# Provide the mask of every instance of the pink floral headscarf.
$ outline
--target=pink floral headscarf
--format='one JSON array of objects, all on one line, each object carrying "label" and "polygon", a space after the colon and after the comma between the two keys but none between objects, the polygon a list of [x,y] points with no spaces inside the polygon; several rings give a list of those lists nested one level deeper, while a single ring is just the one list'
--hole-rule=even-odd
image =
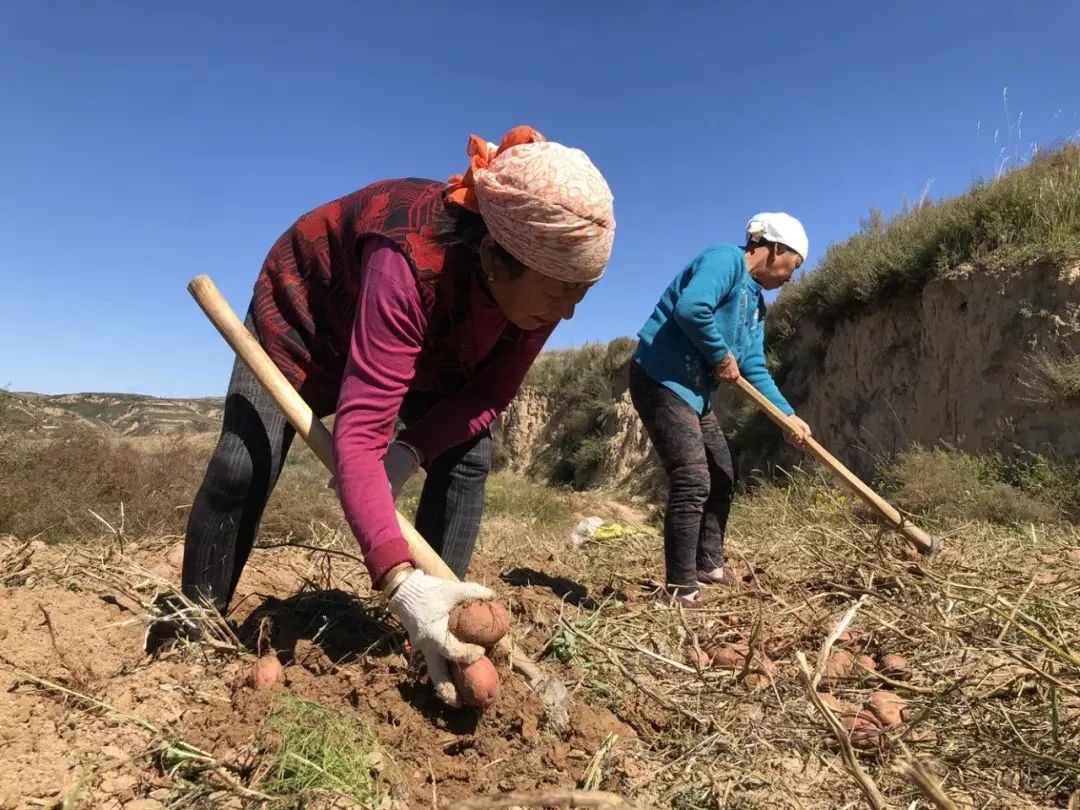
[{"label": "pink floral headscarf", "polygon": [[474,135],[467,146],[472,163],[467,173],[449,178],[446,200],[481,214],[494,240],[523,264],[547,276],[571,283],[591,283],[601,278],[611,253],[615,228],[612,194],[605,180],[583,151],[547,141],[538,131],[528,127],[516,127],[497,147]]}]

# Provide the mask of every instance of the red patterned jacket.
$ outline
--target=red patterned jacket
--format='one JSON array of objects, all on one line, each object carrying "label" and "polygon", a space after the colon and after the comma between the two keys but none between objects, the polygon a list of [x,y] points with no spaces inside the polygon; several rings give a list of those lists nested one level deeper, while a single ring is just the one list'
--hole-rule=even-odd
[{"label": "red patterned jacket", "polygon": [[[424,308],[429,313],[426,343],[420,354],[412,389],[442,394],[454,394],[477,370],[462,358],[474,358],[468,296],[471,281],[480,270],[477,254],[465,248],[446,248],[436,239],[435,218],[443,210],[442,191],[445,184],[423,179],[404,179],[379,182],[304,214],[271,248],[254,287],[253,316],[259,341],[288,379],[320,417],[334,412],[346,362],[360,286],[360,259],[363,238],[379,235],[394,241],[406,257],[416,275]],[[522,340],[526,333],[508,324],[496,349],[505,343]]]}]

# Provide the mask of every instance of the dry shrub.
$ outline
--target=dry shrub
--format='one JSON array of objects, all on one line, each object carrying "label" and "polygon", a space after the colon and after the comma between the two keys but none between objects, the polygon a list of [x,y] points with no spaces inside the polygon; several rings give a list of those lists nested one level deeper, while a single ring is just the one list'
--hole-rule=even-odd
[{"label": "dry shrub", "polygon": [[347,532],[339,500],[335,492],[327,486],[330,474],[311,450],[298,438],[291,448],[281,475],[269,503],[261,525],[261,536],[284,536],[293,535],[302,538],[309,534],[312,522],[319,522]]},{"label": "dry shrub", "polygon": [[183,439],[167,440],[154,449],[140,450],[132,444],[90,431],[73,431],[54,438],[18,440],[8,436],[5,444],[11,451],[0,479],[0,531],[23,537],[42,535],[45,540],[59,540],[103,529],[89,510],[95,511],[118,527],[120,503],[124,503],[125,531],[133,535],[153,531],[175,533],[181,530],[186,513],[182,505],[189,503],[203,462]]},{"label": "dry shrub", "polygon": [[1003,462],[997,457],[980,458],[944,448],[928,450],[917,447],[900,455],[885,471],[883,478],[901,508],[914,514],[948,520],[980,520],[1001,524],[1053,522],[1062,519],[1061,509],[1046,500],[1002,480],[1004,469]]},{"label": "dry shrub", "polygon": [[[106,528],[89,513],[91,509],[118,528],[123,503],[125,532],[130,538],[151,533],[183,534],[191,504],[206,469],[210,451],[205,440],[199,442],[177,437],[155,441],[122,439],[89,430],[73,430],[48,439],[27,439],[0,430],[0,454],[5,460],[0,472],[0,534],[9,533],[25,538],[38,536],[47,541],[62,541],[101,533]],[[342,518],[336,494],[326,486],[329,476],[310,450],[299,442],[293,448],[265,514],[260,532],[264,535],[305,535],[314,520],[336,525]]]},{"label": "dry shrub", "polygon": [[1060,352],[1060,357],[1045,351],[1032,354],[1026,378],[1021,381],[1026,386],[1033,401],[1053,405],[1080,404],[1080,354]]},{"label": "dry shrub", "polygon": [[1069,462],[1055,460],[1033,454],[1024,454],[1012,459],[1004,465],[1003,476],[1008,483],[1012,483],[1043,501],[1053,504],[1064,513],[1069,520],[1080,523],[1080,460]]},{"label": "dry shrub", "polygon": [[615,378],[628,363],[636,346],[634,338],[620,337],[607,344],[589,343],[579,348],[544,353],[530,369],[525,385],[548,399],[556,408],[559,427],[550,444],[537,454],[531,472],[556,485],[569,484],[581,490],[589,486],[608,453],[611,439],[604,428],[614,409],[613,383]]}]

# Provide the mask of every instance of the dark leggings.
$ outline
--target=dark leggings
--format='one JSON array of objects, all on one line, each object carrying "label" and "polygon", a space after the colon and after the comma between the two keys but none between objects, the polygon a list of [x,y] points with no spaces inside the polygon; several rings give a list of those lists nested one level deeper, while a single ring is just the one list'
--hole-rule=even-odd
[{"label": "dark leggings", "polygon": [[[264,509],[276,483],[295,432],[247,368],[239,359],[234,366],[225,403],[222,433],[192,507],[187,528],[182,574],[182,591],[187,597],[211,602],[221,613],[226,611],[253,546]],[[486,484],[492,458],[492,441],[488,432],[445,453],[430,464],[415,521],[416,528],[460,578],[466,573],[478,534]],[[410,393],[404,400],[399,416],[406,425],[420,418],[440,399],[437,395]]]},{"label": "dark leggings", "polygon": [[707,571],[724,565],[724,538],[735,487],[736,477],[728,445],[714,413],[699,414],[671,390],[650,378],[638,364],[633,363],[630,370],[630,395],[670,481],[664,529],[665,543],[666,584],[677,592],[689,592],[697,588],[697,571]]}]

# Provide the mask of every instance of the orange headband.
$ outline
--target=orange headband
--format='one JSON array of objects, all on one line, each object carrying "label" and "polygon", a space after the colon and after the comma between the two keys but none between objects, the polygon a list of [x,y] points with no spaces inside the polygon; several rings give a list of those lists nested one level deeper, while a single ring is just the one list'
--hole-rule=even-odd
[{"label": "orange headband", "polygon": [[464,175],[454,175],[449,178],[444,195],[447,202],[455,204],[475,213],[479,213],[479,204],[475,189],[475,171],[488,168],[495,157],[512,147],[524,144],[543,142],[547,139],[538,131],[530,127],[522,125],[514,128],[508,132],[499,146],[495,149],[485,140],[476,135],[471,135],[467,148],[467,153],[470,157],[470,167]]}]

